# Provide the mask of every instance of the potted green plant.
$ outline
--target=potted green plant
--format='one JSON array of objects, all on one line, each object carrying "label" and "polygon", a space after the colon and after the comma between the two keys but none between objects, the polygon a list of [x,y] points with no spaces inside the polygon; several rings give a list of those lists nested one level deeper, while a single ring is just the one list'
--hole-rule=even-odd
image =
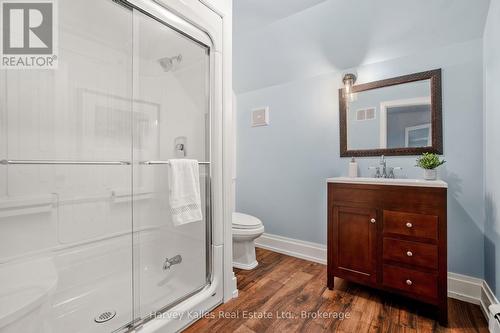
[{"label": "potted green plant", "polygon": [[431,153],[423,153],[417,160],[417,166],[424,169],[424,180],[437,180],[437,172],[436,168],[442,165],[447,161],[441,160],[437,154]]}]

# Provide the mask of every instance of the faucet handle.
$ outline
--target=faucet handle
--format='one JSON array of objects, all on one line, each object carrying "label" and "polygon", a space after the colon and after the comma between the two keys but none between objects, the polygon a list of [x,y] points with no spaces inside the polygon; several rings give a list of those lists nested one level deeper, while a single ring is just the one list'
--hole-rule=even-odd
[{"label": "faucet handle", "polygon": [[380,178],[381,177],[380,168],[380,167],[371,166],[367,169],[371,170],[375,170],[375,173],[374,177],[376,178]]},{"label": "faucet handle", "polygon": [[379,164],[382,168],[383,166],[384,172],[387,164],[387,163],[384,155],[382,155],[380,160],[379,163]]},{"label": "faucet handle", "polygon": [[394,171],[397,170],[401,170],[404,168],[400,167],[389,167],[388,170],[388,178],[393,178],[393,179],[395,178],[395,174]]}]

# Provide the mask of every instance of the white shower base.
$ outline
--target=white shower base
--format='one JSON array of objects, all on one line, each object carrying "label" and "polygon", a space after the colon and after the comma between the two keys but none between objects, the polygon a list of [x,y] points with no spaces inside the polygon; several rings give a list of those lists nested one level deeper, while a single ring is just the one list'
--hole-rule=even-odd
[{"label": "white shower base", "polygon": [[[207,309],[206,301],[215,305],[221,301],[220,291],[217,291],[217,280],[205,287],[205,256],[199,249],[193,248],[193,241],[188,234],[165,228],[152,228],[135,235],[140,241],[134,251],[135,265],[140,267],[135,276],[135,300],[132,299],[131,245],[132,236],[128,235],[83,246],[51,255],[40,256],[14,264],[3,264],[0,273],[0,280],[2,287],[0,294],[0,333],[22,333],[91,333],[110,332],[129,323],[133,318],[132,309],[135,302],[135,316],[145,316],[166,306],[197,290],[204,289],[184,303],[179,303],[173,311],[196,310],[196,305],[203,305],[200,310]],[[187,324],[186,318],[166,317],[151,321],[145,325],[144,330],[152,332],[157,330],[169,332]],[[183,258],[183,262],[165,271],[162,267],[165,256],[172,256],[179,253]],[[116,311],[115,317],[104,323],[95,323],[94,318],[106,311]],[[220,257],[222,252],[216,250],[213,255]],[[175,253],[169,253],[168,248],[175,248]],[[13,276],[19,277],[14,280],[9,280]]]}]

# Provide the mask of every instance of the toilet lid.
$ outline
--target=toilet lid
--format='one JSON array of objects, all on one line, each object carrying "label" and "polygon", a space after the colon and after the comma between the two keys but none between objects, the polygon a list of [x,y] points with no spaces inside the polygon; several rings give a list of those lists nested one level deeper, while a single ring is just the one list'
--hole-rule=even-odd
[{"label": "toilet lid", "polygon": [[262,226],[262,222],[257,218],[253,216],[241,213],[234,212],[233,214],[232,221],[233,228],[242,229],[253,229],[258,228]]}]

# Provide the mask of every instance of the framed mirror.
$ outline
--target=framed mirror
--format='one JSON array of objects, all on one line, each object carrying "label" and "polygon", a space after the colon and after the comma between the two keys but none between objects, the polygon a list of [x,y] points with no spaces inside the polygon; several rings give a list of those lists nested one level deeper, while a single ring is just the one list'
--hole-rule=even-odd
[{"label": "framed mirror", "polygon": [[441,69],[437,69],[369,83],[352,86],[348,94],[345,88],[339,90],[340,132],[340,153],[341,157],[377,156],[382,155],[392,156],[403,155],[418,155],[425,152],[443,153],[442,133]]}]

